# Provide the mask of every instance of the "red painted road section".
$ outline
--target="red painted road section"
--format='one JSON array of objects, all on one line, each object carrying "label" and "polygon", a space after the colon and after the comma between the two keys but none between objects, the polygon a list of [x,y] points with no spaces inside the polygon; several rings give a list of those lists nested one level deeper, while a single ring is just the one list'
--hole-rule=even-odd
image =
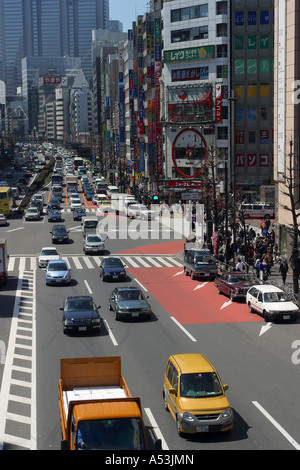
[{"label": "red painted road section", "polygon": [[184,241],[180,240],[175,240],[177,241],[173,241],[151,245],[139,247],[132,249],[123,251],[118,254],[147,254],[151,255],[156,254],[164,254],[169,255],[176,254],[183,251],[184,247]]},{"label": "red painted road section", "polygon": [[[128,268],[129,271],[169,313],[172,316],[182,325],[195,324],[229,323],[234,322],[252,322],[263,321],[258,315],[249,313],[248,308],[245,303],[237,302],[230,302],[229,298],[223,295],[219,295],[212,281],[206,283],[195,280],[178,273],[182,271],[181,268]],[[221,309],[225,303],[230,304]],[[203,287],[196,289],[196,288],[203,285]]]}]

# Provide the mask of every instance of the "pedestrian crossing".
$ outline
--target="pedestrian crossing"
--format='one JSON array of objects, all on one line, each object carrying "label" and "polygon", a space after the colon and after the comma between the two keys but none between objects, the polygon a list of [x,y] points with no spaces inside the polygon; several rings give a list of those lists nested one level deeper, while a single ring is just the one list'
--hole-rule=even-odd
[{"label": "pedestrian crossing", "polygon": [[[114,255],[119,257],[128,268],[155,268],[178,267],[182,268],[182,264],[175,256],[169,255]],[[81,271],[88,269],[98,269],[103,257],[104,256],[95,256],[73,255],[63,256],[60,257],[65,260],[70,268]],[[10,256],[8,266],[8,272],[10,273],[24,271],[33,271],[38,269],[38,260],[36,256],[28,256]]]}]

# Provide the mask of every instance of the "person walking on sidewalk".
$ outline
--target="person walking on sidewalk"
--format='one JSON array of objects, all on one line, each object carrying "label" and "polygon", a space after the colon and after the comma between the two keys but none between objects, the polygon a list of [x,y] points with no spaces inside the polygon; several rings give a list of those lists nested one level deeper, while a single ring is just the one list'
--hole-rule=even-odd
[{"label": "person walking on sidewalk", "polygon": [[284,284],[285,284],[288,270],[289,269],[287,261],[284,259],[283,258],[280,264],[279,271],[281,274],[282,279],[283,283]]}]

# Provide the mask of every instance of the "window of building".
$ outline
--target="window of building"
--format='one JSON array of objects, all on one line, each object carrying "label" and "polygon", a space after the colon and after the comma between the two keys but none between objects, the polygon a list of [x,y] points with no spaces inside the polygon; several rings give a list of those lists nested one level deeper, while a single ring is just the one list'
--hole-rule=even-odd
[{"label": "window of building", "polygon": [[217,139],[220,140],[227,140],[228,138],[228,127],[224,127],[222,126],[217,128]]},{"label": "window of building", "polygon": [[216,4],[216,14],[219,15],[227,14],[227,1],[218,1]]},{"label": "window of building", "polygon": [[227,24],[223,23],[225,24],[217,24],[217,37],[227,37],[227,31],[228,29]]},{"label": "window of building", "polygon": [[203,4],[201,5],[193,6],[171,10],[171,23],[175,22],[188,20],[206,17],[208,17],[208,4]]},{"label": "window of building", "polygon": [[179,30],[171,31],[171,42],[173,43],[178,42],[191,41],[195,40],[204,39],[208,37],[208,25],[204,26],[203,26],[187,29],[183,29]]},{"label": "window of building", "polygon": [[217,45],[217,58],[223,58],[227,57],[227,45],[225,44],[221,44],[223,45]]}]

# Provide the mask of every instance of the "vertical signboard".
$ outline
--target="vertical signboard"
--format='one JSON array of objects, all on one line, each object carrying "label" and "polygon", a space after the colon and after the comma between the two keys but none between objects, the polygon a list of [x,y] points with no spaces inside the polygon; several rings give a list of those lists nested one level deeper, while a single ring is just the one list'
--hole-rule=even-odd
[{"label": "vertical signboard", "polygon": [[218,123],[222,122],[222,88],[221,84],[216,84],[216,90],[215,109],[215,119],[216,123]]},{"label": "vertical signboard", "polygon": [[278,0],[278,40],[278,54],[277,89],[277,173],[284,173],[285,167],[285,104],[286,99],[285,95],[286,77],[285,67],[286,55],[286,0]]},{"label": "vertical signboard", "polygon": [[162,127],[160,121],[160,89],[161,67],[161,22],[160,18],[155,18],[155,56],[155,104],[156,126],[156,170],[158,175],[163,175],[163,157],[162,134]]}]

